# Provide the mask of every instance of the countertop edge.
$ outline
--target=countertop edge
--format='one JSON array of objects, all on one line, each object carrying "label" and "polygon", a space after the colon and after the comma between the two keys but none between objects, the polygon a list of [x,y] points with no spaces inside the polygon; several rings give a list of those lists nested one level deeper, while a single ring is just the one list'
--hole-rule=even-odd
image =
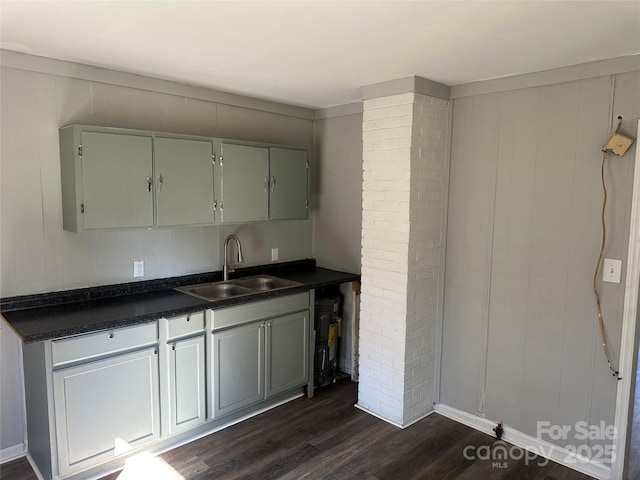
[{"label": "countertop edge", "polygon": [[[209,309],[219,309],[293,294],[320,288],[333,286],[360,280],[361,275],[345,272],[315,267],[311,270],[285,273],[278,275],[284,278],[291,278],[300,281],[297,277],[310,277],[328,274],[336,278],[315,281],[310,278],[301,285],[281,290],[263,292],[212,302],[197,299],[189,295],[169,289],[164,290],[168,295],[176,293],[185,297],[185,305],[163,310],[154,311],[137,315],[132,315],[101,322],[80,324],[58,329],[45,330],[41,332],[29,334],[22,334],[18,325],[14,325],[10,318],[17,312],[28,312],[19,314],[27,317],[29,312],[40,315],[45,307],[0,312],[11,328],[25,344],[33,343],[127,326],[153,322],[163,318],[168,318],[187,314]],[[67,308],[71,310],[78,305],[84,305],[90,312],[89,305],[100,300],[92,300],[55,306],[59,309]],[[115,296],[111,299],[123,298],[123,302],[132,299],[132,295]],[[161,295],[163,291],[157,291],[156,295]],[[139,301],[144,302],[144,298]]]}]

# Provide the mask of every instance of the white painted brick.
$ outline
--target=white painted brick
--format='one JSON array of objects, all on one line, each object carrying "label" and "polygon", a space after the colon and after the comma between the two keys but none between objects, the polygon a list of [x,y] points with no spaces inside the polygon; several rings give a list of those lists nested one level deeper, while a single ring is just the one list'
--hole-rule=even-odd
[{"label": "white painted brick", "polygon": [[363,112],[370,108],[375,108],[395,106],[396,105],[409,104],[413,103],[413,97],[409,98],[404,94],[396,94],[374,99],[365,100],[363,103]]},{"label": "white painted brick", "polygon": [[363,117],[363,204],[362,237],[362,279],[360,349],[364,360],[360,365],[361,375],[360,403],[385,418],[402,423],[432,408],[435,368],[435,313],[437,309],[438,277],[441,240],[445,143],[448,125],[448,103],[418,94],[409,93],[364,101]]}]

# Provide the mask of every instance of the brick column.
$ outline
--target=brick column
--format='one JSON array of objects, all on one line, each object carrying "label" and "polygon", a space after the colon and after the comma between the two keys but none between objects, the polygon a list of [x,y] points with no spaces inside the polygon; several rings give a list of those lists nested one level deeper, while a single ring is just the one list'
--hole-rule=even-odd
[{"label": "brick column", "polygon": [[410,92],[365,100],[363,112],[363,207],[362,230],[362,287],[359,350],[359,407],[396,424],[405,426],[433,410],[435,389],[437,326],[442,231],[444,223],[445,162],[449,108],[449,101],[419,93]]}]

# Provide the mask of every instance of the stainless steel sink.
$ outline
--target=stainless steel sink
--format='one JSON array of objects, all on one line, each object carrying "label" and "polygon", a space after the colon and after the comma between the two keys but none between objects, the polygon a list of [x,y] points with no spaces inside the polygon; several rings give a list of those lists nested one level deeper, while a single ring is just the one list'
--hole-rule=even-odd
[{"label": "stainless steel sink", "polygon": [[235,279],[224,282],[209,283],[192,285],[176,288],[175,290],[209,301],[214,301],[268,291],[279,290],[302,285],[301,283],[267,275],[259,275]]},{"label": "stainless steel sink", "polygon": [[251,293],[250,289],[232,284],[224,283],[215,283],[192,287],[186,287],[188,291],[180,290],[197,297],[212,301],[234,297],[240,295]]},{"label": "stainless steel sink", "polygon": [[300,283],[276,277],[265,275],[258,275],[260,276],[255,276],[237,279],[229,281],[237,285],[242,286],[253,290],[262,291],[266,291],[302,285]]}]

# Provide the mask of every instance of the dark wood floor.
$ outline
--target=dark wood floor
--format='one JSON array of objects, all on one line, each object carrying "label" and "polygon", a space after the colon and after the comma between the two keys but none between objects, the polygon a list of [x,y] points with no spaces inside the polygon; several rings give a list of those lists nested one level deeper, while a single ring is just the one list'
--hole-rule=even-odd
[{"label": "dark wood floor", "polygon": [[[408,428],[401,430],[353,407],[356,400],[356,384],[339,383],[317,393],[314,399],[301,398],[229,428],[168,452],[158,457],[186,480],[207,479],[366,479],[375,480],[433,479],[464,480],[489,479],[574,480],[592,478],[540,458],[531,462],[508,460],[505,468],[494,468],[491,460],[466,460],[462,453],[466,446],[491,446],[493,438],[434,413]],[[37,478],[24,458],[0,466],[0,477],[13,480],[31,480]],[[126,470],[106,477],[102,480],[143,478]],[[159,478],[156,474],[144,478]]]}]

